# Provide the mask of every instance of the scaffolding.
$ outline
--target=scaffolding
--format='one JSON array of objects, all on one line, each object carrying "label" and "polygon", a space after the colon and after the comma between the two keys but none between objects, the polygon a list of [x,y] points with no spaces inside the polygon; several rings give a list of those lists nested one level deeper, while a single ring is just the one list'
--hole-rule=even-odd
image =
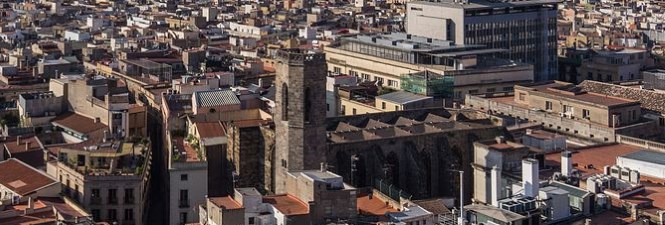
[{"label": "scaffolding", "polygon": [[436,97],[451,97],[453,93],[453,76],[446,76],[426,70],[424,71],[401,75],[400,77],[401,89],[412,93]]}]

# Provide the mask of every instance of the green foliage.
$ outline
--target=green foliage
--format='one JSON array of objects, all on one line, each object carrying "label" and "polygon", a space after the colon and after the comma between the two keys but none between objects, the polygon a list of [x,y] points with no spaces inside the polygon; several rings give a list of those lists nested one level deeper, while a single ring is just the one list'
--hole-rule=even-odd
[{"label": "green foliage", "polygon": [[9,113],[5,114],[0,119],[0,125],[5,126],[5,125],[10,126],[17,126],[20,122],[20,118],[17,116],[13,114]]}]

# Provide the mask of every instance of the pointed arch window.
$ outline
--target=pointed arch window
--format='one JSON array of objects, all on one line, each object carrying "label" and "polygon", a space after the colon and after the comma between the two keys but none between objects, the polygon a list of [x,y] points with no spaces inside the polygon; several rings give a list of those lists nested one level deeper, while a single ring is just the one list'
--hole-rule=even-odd
[{"label": "pointed arch window", "polygon": [[310,89],[308,88],[305,89],[304,106],[304,119],[306,123],[308,123],[310,122],[311,110],[311,102]]},{"label": "pointed arch window", "polygon": [[281,104],[282,116],[282,121],[288,121],[289,100],[288,97],[288,87],[286,83],[283,83],[282,88],[282,100]]}]

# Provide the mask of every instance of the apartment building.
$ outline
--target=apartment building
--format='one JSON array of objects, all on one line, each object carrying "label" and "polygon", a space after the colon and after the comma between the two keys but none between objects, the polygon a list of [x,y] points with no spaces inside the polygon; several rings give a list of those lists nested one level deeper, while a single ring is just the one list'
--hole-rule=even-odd
[{"label": "apartment building", "polygon": [[48,152],[47,172],[62,184],[63,194],[77,202],[90,212],[94,220],[120,224],[145,224],[144,211],[148,189],[150,153],[148,144],[140,141],[136,142],[114,138],[110,134],[108,126],[78,114],[66,114],[55,119],[53,123],[59,132],[43,137],[41,141],[45,146]]},{"label": "apartment building", "polygon": [[407,33],[436,39],[453,41],[457,45],[484,45],[491,48],[506,49],[510,50],[499,54],[503,58],[534,65],[535,81],[550,80],[556,78],[558,68],[557,61],[557,31],[557,1],[551,0],[506,1],[456,0],[442,0],[440,1],[415,1],[407,3],[405,25]]},{"label": "apartment building", "polygon": [[642,79],[642,75],[640,71],[646,68],[651,64],[649,53],[644,49],[630,49],[621,47],[607,50],[595,50],[590,58],[582,62],[578,69],[578,74],[577,81],[590,80],[609,82],[625,81]]},{"label": "apartment building", "polygon": [[517,118],[524,121],[540,123],[547,129],[598,141],[609,142],[615,141],[615,134],[624,134],[634,136],[649,136],[654,134],[655,122],[642,119],[641,102],[624,98],[584,91],[582,88],[569,83],[554,81],[527,85],[516,85],[514,95],[501,95],[467,96],[467,106],[487,112],[501,114]]},{"label": "apartment building", "polygon": [[527,83],[533,81],[533,66],[496,58],[496,55],[506,50],[488,48],[481,45],[456,45],[449,41],[402,33],[391,33],[389,34],[363,35],[342,38],[339,43],[325,48],[326,60],[330,72],[338,74],[346,74],[358,77],[358,81],[375,81],[381,86],[397,90],[409,90],[415,93],[424,87],[437,87],[437,89],[429,89],[428,95],[447,98],[457,101],[463,101],[466,94],[477,94],[499,92],[512,90],[512,84]]},{"label": "apartment building", "polygon": [[[474,199],[480,202],[488,204],[495,204],[497,200],[513,195],[507,189],[502,189],[502,191],[496,192],[491,191],[497,187],[492,186],[491,173],[513,172],[517,172],[521,170],[521,159],[529,153],[529,148],[519,143],[506,140],[504,137],[497,137],[494,139],[474,142],[474,159],[472,164],[474,181],[473,186]],[[510,185],[506,183],[498,183],[498,187],[504,187]],[[498,182],[502,182],[500,179]]]},{"label": "apartment building", "polygon": [[232,196],[212,198],[207,198],[207,204],[200,206],[202,222],[206,220],[208,224],[232,224],[291,225],[324,224],[328,221],[333,221],[354,219],[357,215],[356,198],[356,189],[344,183],[342,177],[326,170],[324,164],[321,170],[311,170],[289,173],[286,182],[286,193],[280,193],[273,195],[262,196],[255,188],[235,188]]}]

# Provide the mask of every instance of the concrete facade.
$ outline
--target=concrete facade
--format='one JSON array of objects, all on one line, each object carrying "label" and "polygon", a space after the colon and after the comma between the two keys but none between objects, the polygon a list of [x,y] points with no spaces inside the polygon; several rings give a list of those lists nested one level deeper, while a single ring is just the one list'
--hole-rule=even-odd
[{"label": "concrete facade", "polygon": [[557,1],[519,1],[497,2],[476,1],[472,0],[462,1],[445,0],[437,2],[417,1],[407,3],[407,17],[405,26],[407,33],[424,36],[437,39],[453,41],[457,44],[480,44],[495,48],[511,49],[503,57],[522,62],[533,64],[534,68],[535,79],[540,81],[554,79],[558,72],[556,46],[556,31]]}]

